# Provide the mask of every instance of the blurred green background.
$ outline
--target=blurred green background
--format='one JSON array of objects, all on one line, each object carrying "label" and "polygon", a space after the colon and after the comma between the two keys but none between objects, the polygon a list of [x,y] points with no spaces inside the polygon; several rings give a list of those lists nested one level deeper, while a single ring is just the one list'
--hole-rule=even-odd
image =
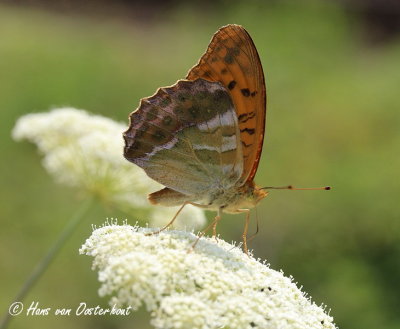
[{"label": "blurred green background", "polygon": [[[400,182],[400,41],[396,25],[387,24],[396,12],[389,8],[387,19],[374,19],[380,10],[359,6],[361,2],[296,1],[271,1],[170,2],[156,3],[102,2],[74,7],[74,2],[22,2],[18,5],[0,3],[0,63],[1,229],[0,311],[4,313],[27,276],[58,235],[81,201],[73,190],[54,183],[42,167],[34,145],[14,142],[9,135],[17,118],[24,114],[68,105],[127,122],[128,113],[137,107],[139,99],[153,94],[158,87],[169,85],[183,77],[204,51],[213,33],[221,26],[230,23],[242,24],[250,33],[257,47],[266,73],[268,96],[268,108],[265,147],[256,179],[259,185],[334,186],[333,191],[272,191],[257,209],[261,231],[250,244],[256,256],[267,260],[273,269],[281,269],[288,275],[292,275],[317,304],[325,303],[340,328],[400,328],[400,222],[399,218]],[[49,269],[26,299],[26,303],[37,300],[42,307],[75,307],[82,301],[94,306],[107,306],[108,299],[97,297],[97,273],[91,270],[91,258],[78,255],[78,249],[91,232],[91,224],[102,224],[106,217],[127,217],[115,209],[105,209],[98,204],[68,242]],[[128,317],[54,317],[15,317],[8,328],[150,328],[147,315],[143,310]],[[225,215],[219,226],[219,233],[228,241],[240,241],[244,217]],[[128,220],[132,224],[138,219],[133,213]]]}]

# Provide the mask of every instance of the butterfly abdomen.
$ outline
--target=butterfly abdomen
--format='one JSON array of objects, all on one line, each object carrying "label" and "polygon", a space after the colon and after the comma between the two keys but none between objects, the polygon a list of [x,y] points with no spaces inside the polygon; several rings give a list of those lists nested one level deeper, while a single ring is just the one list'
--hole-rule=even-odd
[{"label": "butterfly abdomen", "polygon": [[177,206],[181,205],[186,202],[193,201],[195,200],[189,196],[181,193],[168,188],[164,188],[164,189],[158,191],[150,194],[148,195],[148,199],[151,204],[165,206]]}]

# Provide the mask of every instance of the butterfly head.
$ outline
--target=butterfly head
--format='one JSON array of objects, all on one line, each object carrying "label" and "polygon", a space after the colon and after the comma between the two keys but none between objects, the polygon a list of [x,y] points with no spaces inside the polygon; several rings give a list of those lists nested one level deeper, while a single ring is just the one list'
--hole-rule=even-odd
[{"label": "butterfly head", "polygon": [[269,192],[259,187],[254,184],[253,193],[252,192],[252,197],[255,203],[256,204],[267,196]]},{"label": "butterfly head", "polygon": [[238,209],[248,208],[247,209],[253,208],[264,198],[268,195],[268,192],[257,186],[255,184],[252,180],[243,185],[236,195],[237,195],[237,200],[231,204],[229,208],[237,210]]}]

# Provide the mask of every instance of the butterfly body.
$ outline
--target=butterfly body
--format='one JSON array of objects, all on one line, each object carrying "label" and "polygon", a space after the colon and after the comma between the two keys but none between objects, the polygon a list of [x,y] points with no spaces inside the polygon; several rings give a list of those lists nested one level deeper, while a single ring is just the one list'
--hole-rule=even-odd
[{"label": "butterfly body", "polygon": [[267,196],[268,192],[261,189],[252,182],[248,182],[243,185],[238,187],[236,186],[231,188],[227,190],[222,189],[217,191],[213,194],[214,198],[209,205],[204,208],[211,210],[217,211],[220,209],[224,212],[234,214],[243,212],[243,209],[250,209],[255,207],[259,201]]},{"label": "butterfly body", "polygon": [[222,186],[201,195],[185,195],[167,188],[153,193],[149,195],[149,200],[152,204],[165,206],[180,205],[187,202],[208,210],[216,211],[221,210],[226,213],[241,213],[243,209],[250,209],[255,207],[259,201],[267,196],[268,192],[255,185],[254,182],[249,182],[240,187],[234,186],[228,189],[224,189]]}]

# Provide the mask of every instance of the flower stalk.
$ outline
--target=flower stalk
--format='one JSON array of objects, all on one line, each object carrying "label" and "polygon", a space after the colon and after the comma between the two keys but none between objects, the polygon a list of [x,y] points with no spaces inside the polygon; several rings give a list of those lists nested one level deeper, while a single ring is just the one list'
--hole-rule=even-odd
[{"label": "flower stalk", "polygon": [[[88,197],[81,205],[68,221],[67,224],[55,242],[50,248],[46,254],[36,266],[23,285],[11,304],[15,302],[22,302],[26,296],[31,290],[50,265],[62,248],[81,222],[83,221],[94,203],[94,198]],[[0,329],[5,329],[11,319],[11,315],[7,312],[0,325]]]}]

